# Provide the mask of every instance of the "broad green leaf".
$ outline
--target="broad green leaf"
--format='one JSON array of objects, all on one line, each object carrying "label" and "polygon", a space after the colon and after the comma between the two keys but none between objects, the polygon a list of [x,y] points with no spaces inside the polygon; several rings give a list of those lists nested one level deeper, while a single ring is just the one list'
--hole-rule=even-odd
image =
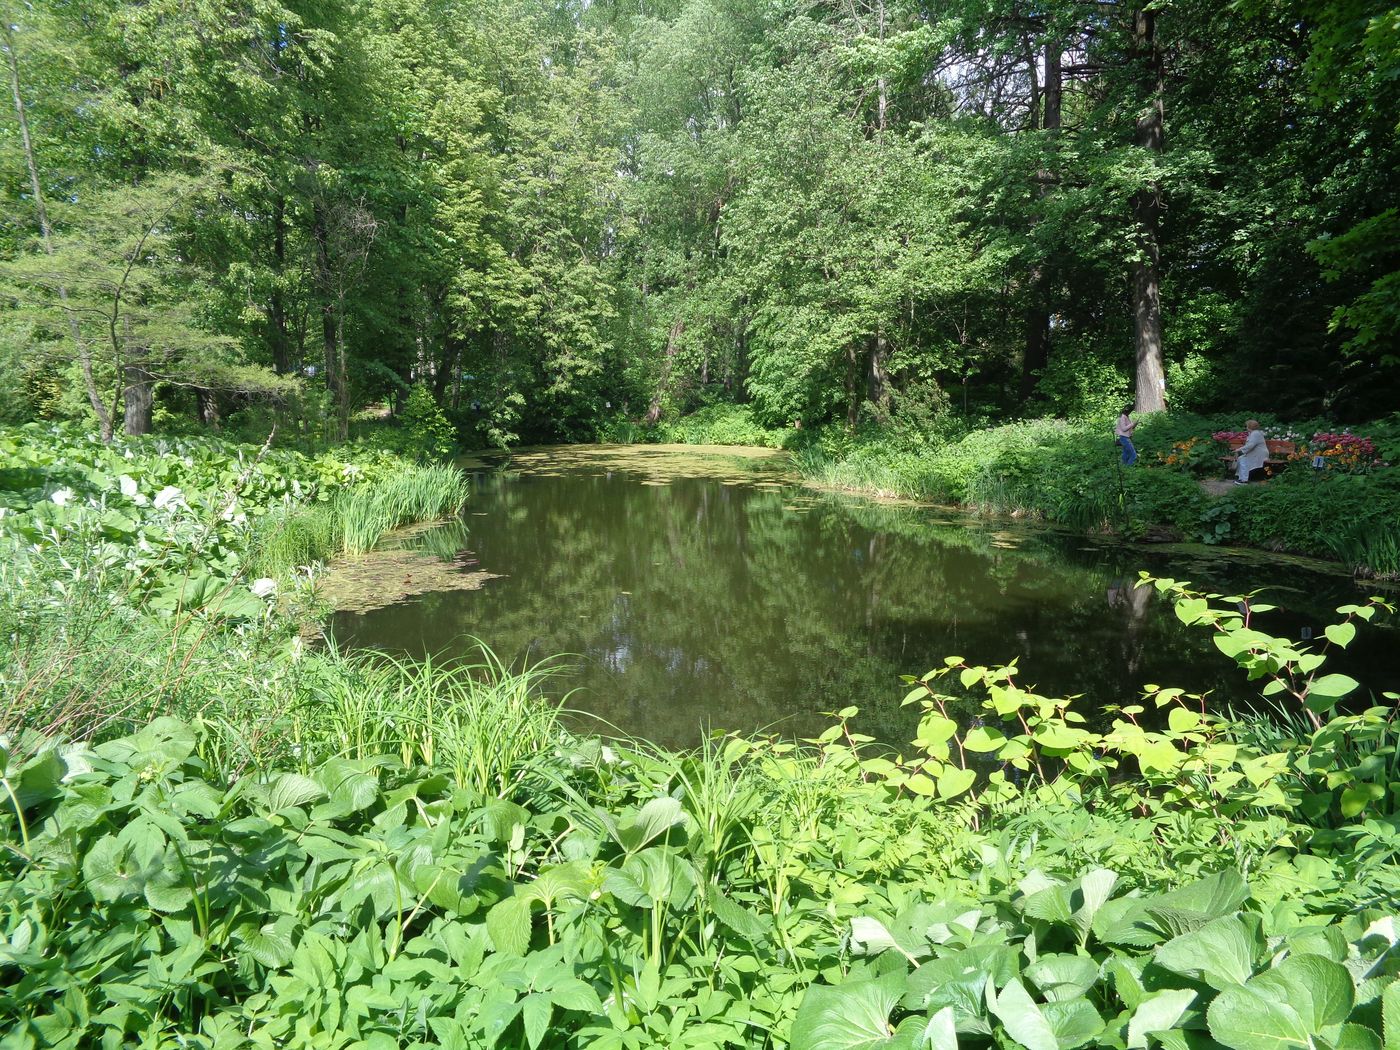
[{"label": "broad green leaf", "polygon": [[952,1007],[942,1007],[931,1016],[923,1032],[922,1045],[930,1050],[958,1050],[958,1042]]},{"label": "broad green leaf", "polygon": [[296,773],[288,772],[282,774],[266,788],[266,804],[273,813],[301,806],[324,796],[325,792],[321,784],[311,778]]},{"label": "broad green leaf", "polygon": [[1048,1002],[1039,1008],[1050,1026],[1059,1050],[1071,1050],[1093,1040],[1104,1030],[1105,1024],[1090,1002],[1082,999]]},{"label": "broad green leaf", "polygon": [[1049,1001],[1063,1001],[1082,997],[1099,979],[1099,967],[1092,959],[1082,956],[1058,954],[1042,956],[1024,970],[1024,975]]},{"label": "broad green leaf", "polygon": [[1247,989],[1260,994],[1272,994],[1292,1007],[1311,1031],[1318,1032],[1330,1025],[1343,1023],[1347,1020],[1355,1000],[1354,985],[1346,968],[1322,956],[1302,954],[1290,956],[1277,967],[1261,973],[1248,983]]},{"label": "broad green leaf", "polygon": [[268,923],[259,928],[249,922],[235,931],[235,940],[241,952],[246,954],[263,966],[272,969],[282,968],[290,963],[294,950],[291,938],[278,931],[276,923]]},{"label": "broad green leaf", "polygon": [[1021,903],[1023,913],[1031,918],[1054,923],[1071,923],[1074,913],[1071,886],[1059,884],[1049,886],[1031,893]]},{"label": "broad green leaf", "polygon": [[1330,709],[1341,699],[1356,689],[1359,685],[1358,680],[1343,674],[1333,673],[1321,677],[1313,681],[1308,688],[1306,699],[1307,706],[1313,711],[1322,712]]},{"label": "broad green leaf", "polygon": [[127,851],[115,836],[108,835],[98,840],[83,859],[82,871],[88,891],[95,901],[102,902],[114,901],[126,893],[134,892],[139,889],[139,882],[133,875],[126,857]]},{"label": "broad green leaf", "polygon": [[545,994],[536,992],[527,996],[523,1002],[522,1013],[525,1032],[531,1050],[537,1050],[547,1033],[553,1006],[551,999]]},{"label": "broad green leaf", "polygon": [[1058,1039],[1050,1023],[1017,980],[1012,980],[996,995],[989,986],[987,992],[991,1011],[1001,1022],[1008,1036],[1029,1050],[1060,1050]]},{"label": "broad green leaf", "polygon": [[1208,613],[1209,603],[1205,598],[1181,598],[1174,603],[1174,613],[1183,624],[1191,625],[1201,620]]},{"label": "broad green leaf", "polygon": [[487,913],[486,924],[487,931],[495,950],[504,954],[522,956],[528,951],[531,931],[531,919],[529,903],[523,897],[513,896],[497,902]]},{"label": "broad green leaf", "polygon": [[663,847],[653,847],[626,859],[621,868],[609,867],[603,875],[603,888],[625,904],[636,907],[651,908],[664,902],[673,908],[680,908],[688,904],[695,890],[693,870],[688,863]]},{"label": "broad green leaf", "polygon": [[1159,992],[1142,1001],[1134,1012],[1128,1027],[1127,1047],[1131,1050],[1148,1047],[1147,1036],[1174,1028],[1197,998],[1197,992],[1186,989],[1172,989]]},{"label": "broad green leaf", "polygon": [[1324,630],[1325,637],[1331,642],[1343,648],[1347,647],[1356,635],[1356,628],[1354,624],[1347,622],[1328,625]]},{"label": "broad green leaf", "polygon": [[971,729],[965,736],[962,742],[965,749],[972,752],[985,753],[996,751],[1006,742],[1006,737],[1001,731],[993,727],[979,726]]},{"label": "broad green leaf", "polygon": [[892,948],[903,954],[908,955],[904,948],[898,944],[893,935],[882,922],[872,917],[858,916],[851,919],[851,934],[850,938],[853,952],[858,955],[877,955]]},{"label": "broad green leaf", "polygon": [[1343,790],[1340,800],[1340,810],[1342,815],[1349,819],[1358,815],[1370,805],[1383,799],[1386,793],[1385,787],[1375,783],[1358,783],[1349,786]]},{"label": "broad green leaf", "polygon": [[638,850],[673,827],[684,822],[684,812],[680,800],[667,796],[649,800],[638,812],[629,825],[620,831],[619,842],[629,852]]},{"label": "broad green leaf", "polygon": [[954,1009],[958,1031],[989,1034],[984,1018],[985,994],[989,981],[1001,976],[1001,984],[1015,977],[1010,950],[1002,946],[994,946],[1004,957],[999,964],[991,955],[979,948],[969,949],[927,962],[908,975],[902,1005],[908,1010],[939,1010],[947,1006]]},{"label": "broad green leaf", "polygon": [[585,981],[572,977],[567,977],[550,985],[549,995],[553,1003],[561,1009],[591,1014],[598,1014],[603,1012],[604,1007],[596,991]]},{"label": "broad green leaf", "polygon": [[1243,986],[1225,990],[1213,1001],[1207,1014],[1212,1037],[1234,1050],[1276,1050],[1297,1045],[1306,1046],[1327,1027],[1344,1023],[1354,1004],[1354,986],[1345,967],[1317,955],[1298,955],[1287,958],[1277,968],[1263,972]]},{"label": "broad green leaf", "polygon": [[1079,880],[1079,893],[1081,901],[1072,918],[1072,922],[1080,934],[1081,946],[1087,939],[1088,933],[1096,916],[1100,910],[1111,898],[1118,881],[1118,875],[1110,870],[1101,868],[1090,871]]},{"label": "broad green leaf", "polygon": [[[346,759],[330,759],[316,770],[315,779],[329,795],[328,807],[338,813],[346,815],[365,809],[379,797],[378,780],[358,764]],[[318,811],[327,807],[317,807]]]},{"label": "broad green leaf", "polygon": [[[931,712],[924,717],[919,724],[918,735],[920,742],[929,745],[936,745],[948,741],[956,733],[958,726],[956,721],[936,712]],[[920,691],[927,692],[921,686]]]},{"label": "broad green leaf", "polygon": [[[26,810],[41,802],[56,797],[66,771],[63,761],[52,747],[47,748],[24,764],[18,776],[15,791],[20,808]],[[10,801],[6,792],[5,803],[9,805]]]},{"label": "broad green leaf", "polygon": [[1361,1024],[1348,1023],[1342,1025],[1340,1031],[1330,1043],[1335,1050],[1384,1050],[1381,1038],[1378,1034]]},{"label": "broad green leaf", "polygon": [[1284,1003],[1239,988],[1222,993],[1212,1003],[1208,1012],[1209,1026],[1212,1037],[1233,1050],[1283,1050],[1287,1048],[1308,1047],[1310,1033],[1294,1011]]},{"label": "broad green leaf", "polygon": [[179,912],[189,905],[193,897],[193,891],[179,878],[171,864],[167,863],[155,876],[147,880],[143,888],[144,897],[153,910],[168,913]]},{"label": "broad green leaf", "polygon": [[711,909],[722,924],[745,938],[755,945],[767,939],[767,927],[755,913],[735,902],[716,887],[711,887],[709,894],[709,904]]},{"label": "broad green leaf", "polygon": [[961,768],[950,765],[946,767],[937,779],[937,792],[939,797],[945,799],[954,798],[966,792],[972,785],[977,777],[974,770]]},{"label": "broad green leaf", "polygon": [[809,986],[793,1022],[789,1043],[791,1050],[894,1050],[898,1045],[888,1019],[899,999],[904,982],[903,973],[893,972],[880,978],[849,981],[837,986],[815,985]]},{"label": "broad green leaf", "polygon": [[1264,942],[1258,923],[1237,915],[1215,919],[1196,930],[1177,937],[1160,947],[1152,958],[1157,965],[1188,977],[1201,980],[1217,989],[1226,989],[1244,983],[1253,973],[1256,961],[1264,954]]}]

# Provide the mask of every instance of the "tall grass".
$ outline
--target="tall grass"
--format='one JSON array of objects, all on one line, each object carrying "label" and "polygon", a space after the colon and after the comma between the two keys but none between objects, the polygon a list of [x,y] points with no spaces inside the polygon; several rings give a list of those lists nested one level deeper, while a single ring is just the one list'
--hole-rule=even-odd
[{"label": "tall grass", "polygon": [[442,465],[417,466],[373,484],[354,489],[332,501],[339,519],[342,551],[351,555],[362,554],[371,549],[386,532],[407,524],[444,518],[459,511],[467,498],[465,477],[458,468]]},{"label": "tall grass", "polygon": [[478,642],[474,661],[445,662],[441,659],[406,660],[379,653],[329,654],[324,677],[293,715],[291,733],[307,762],[334,756],[362,759],[390,753],[408,765],[426,765],[450,771],[458,781],[489,797],[509,798],[527,781],[541,759],[552,757],[564,734],[558,719],[562,702],[545,701],[541,687],[554,671],[547,663],[516,670],[506,665],[488,648]]},{"label": "tall grass", "polygon": [[467,498],[466,480],[461,471],[448,465],[411,466],[402,472],[340,493],[326,504],[278,509],[265,516],[257,527],[251,545],[249,562],[254,576],[283,577],[297,567],[342,554],[361,555],[372,549],[386,533],[405,525],[448,518],[459,511]]},{"label": "tall grass", "polygon": [[1363,524],[1359,527],[1354,525],[1327,537],[1332,553],[1356,574],[1383,579],[1400,580],[1400,526],[1385,527]]}]

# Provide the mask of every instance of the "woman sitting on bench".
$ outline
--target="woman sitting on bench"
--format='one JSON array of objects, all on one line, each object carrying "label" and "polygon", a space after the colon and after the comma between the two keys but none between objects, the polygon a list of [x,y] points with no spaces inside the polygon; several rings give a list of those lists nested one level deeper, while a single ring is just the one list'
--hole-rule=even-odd
[{"label": "woman sitting on bench", "polygon": [[1244,445],[1239,449],[1237,457],[1237,485],[1247,484],[1253,470],[1263,468],[1268,460],[1269,453],[1266,436],[1262,431],[1257,420],[1251,419],[1246,422],[1247,436]]}]

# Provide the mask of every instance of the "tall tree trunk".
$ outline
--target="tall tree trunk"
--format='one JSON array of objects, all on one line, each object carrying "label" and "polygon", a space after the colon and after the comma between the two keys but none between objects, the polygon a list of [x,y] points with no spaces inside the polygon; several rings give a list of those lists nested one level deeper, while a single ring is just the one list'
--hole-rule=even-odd
[{"label": "tall tree trunk", "polygon": [[[888,128],[888,84],[883,69],[877,80],[877,125],[879,132],[883,134]],[[884,0],[876,0],[877,10],[877,39],[883,44],[885,33],[886,12]]]},{"label": "tall tree trunk", "polygon": [[859,390],[860,386],[859,382],[860,366],[855,344],[848,344],[846,349],[847,365],[845,388],[848,408],[847,417],[848,426],[854,429],[859,420],[860,395]]},{"label": "tall tree trunk", "polygon": [[291,372],[290,342],[283,284],[286,270],[286,199],[280,193],[275,200],[273,212],[273,253],[275,276],[268,307],[268,318],[274,369],[279,375]]},{"label": "tall tree trunk", "polygon": [[[1138,251],[1133,270],[1133,291],[1136,357],[1136,408],[1140,414],[1166,409],[1166,399],[1160,299],[1160,262],[1159,223],[1162,206],[1160,188],[1155,178],[1133,196],[1133,208],[1138,234]],[[1136,120],[1136,145],[1152,153],[1154,162],[1164,149],[1164,65],[1155,32],[1155,12],[1139,8],[1134,11],[1134,53],[1147,101]]]},{"label": "tall tree trunk", "polygon": [[[1020,388],[1021,400],[1028,400],[1035,392],[1041,371],[1048,365],[1050,348],[1050,277],[1047,264],[1043,262],[1033,267],[1029,276],[1030,304],[1026,316],[1025,340]],[[1062,54],[1060,40],[1046,40],[1044,47],[1044,81],[1041,93],[1041,126],[1047,134],[1047,149],[1052,146],[1061,124],[1062,78]],[[1042,199],[1049,195],[1054,172],[1044,167],[1037,172],[1037,194]]]},{"label": "tall tree trunk", "polygon": [[882,418],[887,416],[889,411],[890,392],[886,367],[888,359],[888,341],[882,326],[876,332],[872,338],[867,371],[867,398],[875,407],[877,414]]},{"label": "tall tree trunk", "polygon": [[346,402],[346,383],[341,367],[341,326],[337,308],[338,298],[334,289],[335,280],[330,259],[329,231],[323,205],[319,201],[313,205],[313,231],[316,284],[321,300],[320,310],[323,354],[326,387],[331,403],[336,424],[334,433],[338,440],[344,440],[347,435],[341,432],[341,405]]},{"label": "tall tree trunk", "polygon": [[[7,55],[13,102],[21,134],[21,139],[44,251],[49,257],[54,254],[52,235],[22,92],[19,66],[12,25],[6,13],[0,13],[0,27]],[[59,298],[80,368],[89,402],[98,420],[101,440],[109,444],[115,435],[112,416],[104,403],[96,382],[90,349],[82,336],[77,317],[70,305],[66,285],[60,281],[58,288]]]},{"label": "tall tree trunk", "polygon": [[336,439],[342,442],[348,440],[348,426],[350,414],[350,395],[348,377],[348,355],[344,337],[345,302],[342,294],[337,300],[334,337],[336,360],[336,373],[338,381],[335,393],[336,397]]},{"label": "tall tree trunk", "polygon": [[221,423],[221,415],[218,397],[214,390],[198,386],[195,390],[200,421],[207,427],[214,430],[219,430]]},{"label": "tall tree trunk", "polygon": [[124,415],[124,432],[129,436],[139,436],[148,434],[152,431],[154,379],[143,361],[127,362],[123,367],[124,386],[123,393]]},{"label": "tall tree trunk", "polygon": [[677,316],[668,334],[661,373],[658,378],[649,407],[645,415],[645,422],[649,425],[653,425],[659,421],[662,411],[664,397],[668,391],[675,358],[678,351],[679,341],[685,330],[685,321]]}]

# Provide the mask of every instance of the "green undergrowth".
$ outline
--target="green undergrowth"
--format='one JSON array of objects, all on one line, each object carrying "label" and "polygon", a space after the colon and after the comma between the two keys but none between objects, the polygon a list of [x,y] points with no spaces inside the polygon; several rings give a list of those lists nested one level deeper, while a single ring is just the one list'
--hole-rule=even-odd
[{"label": "green undergrowth", "polygon": [[[1390,607],[1380,599],[1343,607],[1316,643],[1304,646],[1267,633],[1270,608],[1245,595],[1199,595],[1174,580],[1148,581],[1240,671],[1238,695],[1207,698],[1153,685],[1089,723],[1073,702],[1023,688],[1018,666],[975,666],[956,656],[908,684],[904,703],[920,712],[916,737],[899,750],[874,744],[849,707],[815,740],[719,736],[688,752],[570,733],[548,667],[506,668],[487,651],[464,661],[404,661],[303,643],[299,584],[257,570],[297,565],[333,540],[286,540],[275,562],[268,538],[363,492],[385,517],[428,513],[450,485],[412,482],[401,459],[346,461],[243,448],[138,442],[104,448],[62,432],[7,431],[0,612],[0,1047],[268,1048],[673,1048],[1149,1050],[1384,1050],[1400,1039],[1397,698],[1330,671],[1327,658]],[[1259,699],[1280,705],[1278,718],[1234,718],[1227,701]]]},{"label": "green undergrowth", "polygon": [[599,426],[595,438],[602,442],[637,443],[677,443],[703,445],[736,445],[773,448],[791,448],[801,443],[803,432],[792,428],[776,428],[766,426],[756,419],[751,409],[747,406],[720,404],[706,407],[688,415],[672,418],[665,418],[650,426],[623,418],[608,421]]},{"label": "green undergrowth", "polygon": [[455,467],[409,462],[390,454],[356,450],[353,459],[200,439],[129,439],[106,446],[74,428],[30,426],[0,430],[0,543],[6,551],[4,583],[13,590],[34,591],[25,574],[45,574],[47,565],[70,558],[85,566],[74,579],[97,578],[104,593],[169,614],[218,606],[225,615],[258,618],[293,575],[337,554],[363,554],[390,530],[408,524],[447,518],[459,512],[466,499],[466,479]]},{"label": "green undergrowth", "polygon": [[[447,667],[288,649],[272,660],[277,634],[247,640],[262,677],[231,653],[223,680],[197,655],[188,672],[219,697],[196,711],[156,705],[135,726],[73,719],[46,736],[16,727],[0,752],[0,883],[0,1036],[11,1046],[593,1048],[791,1047],[795,1050],[979,1047],[1280,1050],[1293,1046],[1379,1050],[1398,1038],[1400,940],[1393,903],[1400,891],[1400,794],[1393,779],[1396,699],[1327,670],[1327,657],[1388,608],[1380,600],[1344,607],[1315,648],[1264,633],[1270,609],[1246,596],[1199,595],[1166,579],[1155,582],[1183,622],[1214,633],[1219,650],[1290,716],[1268,724],[1231,720],[1216,701],[1157,686],[1116,710],[1111,728],[1091,732],[1072,702],[1023,689],[1017,667],[972,666],[955,656],[910,684],[905,702],[923,711],[916,739],[896,753],[862,737],[858,710],[839,711],[831,730],[806,743],[723,735],[688,753],[572,735],[560,723],[546,671],[511,671],[485,656],[474,666]],[[1161,730],[1141,724],[1152,707],[1167,713]]]}]

